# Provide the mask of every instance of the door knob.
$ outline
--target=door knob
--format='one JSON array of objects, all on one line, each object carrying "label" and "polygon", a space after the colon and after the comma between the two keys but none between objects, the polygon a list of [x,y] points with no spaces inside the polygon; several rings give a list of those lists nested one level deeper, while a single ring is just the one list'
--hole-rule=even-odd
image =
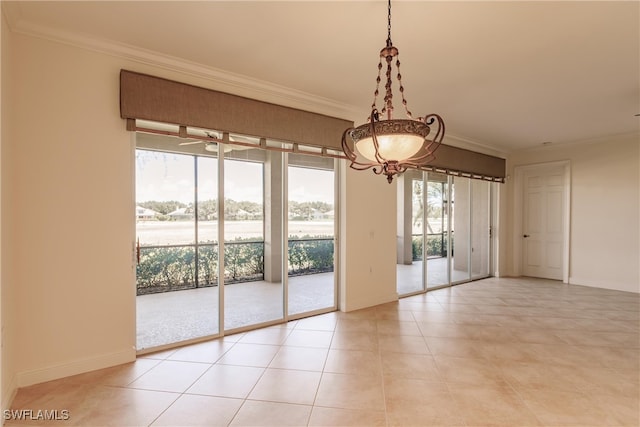
[{"label": "door knob", "polygon": [[523,237],[526,238],[530,237],[530,235],[526,234],[524,234]]}]

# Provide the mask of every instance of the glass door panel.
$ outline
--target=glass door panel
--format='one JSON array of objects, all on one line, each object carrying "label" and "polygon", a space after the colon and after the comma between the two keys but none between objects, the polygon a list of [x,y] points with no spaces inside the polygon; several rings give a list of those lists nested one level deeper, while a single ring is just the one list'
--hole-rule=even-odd
[{"label": "glass door panel", "polygon": [[490,201],[491,183],[484,181],[462,177],[452,177],[440,173],[408,171],[398,179],[397,264],[397,292],[402,296],[422,291],[424,282],[427,289],[431,289],[469,281],[476,278],[488,277],[490,273],[490,232],[491,209]]},{"label": "glass door panel", "polygon": [[208,315],[217,311],[217,299],[202,297],[198,281],[197,266],[196,188],[196,158],[191,155],[175,154],[137,149],[136,154],[136,225],[137,241],[136,296],[137,316],[137,349],[141,350],[218,333],[217,315]]},{"label": "glass door panel", "polygon": [[[288,314],[293,315],[325,309],[334,309],[336,305],[334,270],[335,222],[335,176],[333,168],[334,159],[314,158],[291,154],[289,158],[288,177]],[[317,163],[314,168],[301,166],[309,163]]]},{"label": "glass door panel", "polygon": [[212,325],[209,335],[219,334],[219,316],[218,259],[219,255],[218,238],[218,219],[217,215],[218,193],[218,157],[197,157],[196,169],[197,173],[196,211],[197,239],[196,251],[197,290],[194,294],[200,303],[199,315],[203,324]]},{"label": "glass door panel", "polygon": [[424,231],[425,214],[424,205],[425,197],[424,193],[425,183],[423,178],[426,173],[414,170],[408,170],[399,178],[397,186],[398,190],[397,255],[397,291],[400,296],[423,291],[425,282],[424,277]]},{"label": "glass door panel", "polygon": [[471,244],[471,277],[475,279],[489,276],[490,258],[490,195],[491,183],[485,181],[475,180],[471,180],[472,202]]},{"label": "glass door panel", "polygon": [[264,158],[263,150],[241,149],[234,159],[235,150],[229,153],[230,160],[225,153],[224,170],[224,318],[225,330],[231,330],[276,320],[283,319],[283,287],[281,278],[276,276],[265,281],[265,260],[281,250],[275,245],[265,245],[265,169],[263,161],[253,161],[251,157]]},{"label": "glass door panel", "polygon": [[454,283],[469,280],[470,276],[469,264],[471,248],[470,245],[470,226],[471,194],[470,179],[461,177],[452,177],[451,196],[451,216],[452,220],[451,227],[451,282]]},{"label": "glass door panel", "polygon": [[449,190],[448,177],[441,174],[427,173],[426,196],[426,231],[425,235],[426,239],[425,252],[427,263],[427,288],[441,287],[449,284],[449,279],[448,256],[447,258],[449,211]]}]

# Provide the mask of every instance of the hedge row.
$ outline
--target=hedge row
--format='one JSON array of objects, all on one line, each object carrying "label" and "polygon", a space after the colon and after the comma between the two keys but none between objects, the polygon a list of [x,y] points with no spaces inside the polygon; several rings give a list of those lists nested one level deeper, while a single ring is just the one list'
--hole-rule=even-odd
[{"label": "hedge row", "polygon": [[[427,251],[427,258],[432,257],[447,257],[447,243],[446,234],[428,234],[426,247]],[[423,239],[422,236],[414,236],[412,239],[412,251],[413,261],[419,261],[423,259],[423,247],[422,243]]]},{"label": "hedge row", "polygon": [[[138,295],[213,286],[218,284],[218,245],[214,243],[198,245],[198,266],[196,279],[196,248],[192,246],[182,246],[141,248],[140,263],[136,267]],[[264,241],[237,240],[225,243],[225,283],[233,283],[264,280]],[[302,239],[289,241],[288,259],[290,275],[310,274],[333,271],[333,262],[334,244],[332,238],[306,236]]]}]

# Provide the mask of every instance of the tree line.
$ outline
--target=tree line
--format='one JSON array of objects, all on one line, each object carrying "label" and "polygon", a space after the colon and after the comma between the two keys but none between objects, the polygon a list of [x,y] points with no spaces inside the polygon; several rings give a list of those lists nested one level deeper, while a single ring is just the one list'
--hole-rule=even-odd
[{"label": "tree line", "polygon": [[[263,204],[249,201],[236,201],[225,197],[224,202],[224,213],[226,218],[236,218],[238,217],[260,219],[263,217]],[[319,201],[303,202],[289,201],[289,206],[290,218],[296,220],[307,220],[314,219],[317,214],[325,214],[333,210],[333,205],[328,203]],[[192,216],[195,212],[194,203],[186,203],[175,201],[151,201],[139,202],[137,205],[146,209],[149,209],[158,213],[157,219],[161,220],[165,220],[169,219],[169,214],[182,209],[184,214]],[[202,220],[216,220],[218,217],[218,203],[217,199],[209,199],[197,203],[198,218]]]}]

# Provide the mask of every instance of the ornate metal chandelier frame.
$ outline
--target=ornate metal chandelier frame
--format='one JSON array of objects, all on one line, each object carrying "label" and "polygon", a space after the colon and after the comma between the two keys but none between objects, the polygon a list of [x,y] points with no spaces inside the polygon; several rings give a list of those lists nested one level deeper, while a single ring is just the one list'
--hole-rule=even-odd
[{"label": "ornate metal chandelier frame", "polygon": [[[443,141],[445,130],[445,125],[441,117],[434,113],[415,119],[408,108],[401,79],[399,54],[398,50],[391,41],[391,0],[388,0],[388,35],[385,46],[380,52],[380,59],[371,113],[366,123],[354,128],[349,128],[344,131],[342,138],[342,147],[345,154],[351,163],[350,168],[357,170],[365,170],[373,168],[373,172],[378,175],[386,175],[388,183],[392,182],[394,176],[402,173],[409,168],[417,168],[435,159],[434,153]],[[398,159],[385,158],[381,153],[378,138],[384,135],[409,135],[420,136],[423,140],[422,145],[418,151],[409,157]],[[397,78],[403,105],[407,119],[393,119],[392,66],[394,57],[397,71]],[[366,158],[356,149],[356,144],[366,138],[371,138],[375,152],[375,161]],[[377,107],[383,62],[383,57],[386,63],[386,76],[384,104],[380,112]],[[435,133],[431,139],[427,139],[432,131],[435,126]],[[386,119],[379,118],[386,115]]]}]

